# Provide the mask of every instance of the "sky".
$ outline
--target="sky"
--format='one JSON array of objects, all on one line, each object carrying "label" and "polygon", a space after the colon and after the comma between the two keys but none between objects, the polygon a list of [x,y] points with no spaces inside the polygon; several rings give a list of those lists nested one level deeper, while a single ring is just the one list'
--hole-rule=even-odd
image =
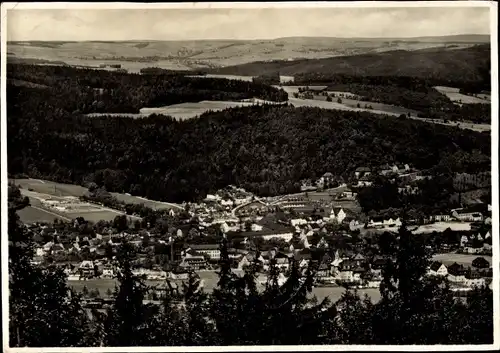
[{"label": "sky", "polygon": [[352,38],[353,37],[409,37],[466,34],[490,34],[490,21],[489,8],[482,7],[440,8],[433,7],[393,8],[359,8],[352,8],[224,9],[134,9],[64,10],[44,9],[40,10],[16,9],[7,11],[7,37],[8,41],[39,40],[46,41],[69,40],[77,41],[90,40],[182,40],[207,39],[270,39],[284,37],[307,36]]}]

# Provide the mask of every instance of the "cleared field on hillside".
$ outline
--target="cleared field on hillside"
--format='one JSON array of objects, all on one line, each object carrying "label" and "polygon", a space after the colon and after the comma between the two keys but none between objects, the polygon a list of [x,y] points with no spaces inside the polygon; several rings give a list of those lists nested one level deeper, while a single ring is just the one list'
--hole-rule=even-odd
[{"label": "cleared field on hillside", "polygon": [[65,217],[60,216],[53,213],[50,213],[42,209],[29,206],[17,211],[21,221],[28,224],[37,222],[48,223],[52,223],[56,219],[68,221],[69,220]]},{"label": "cleared field on hillside", "polygon": [[[326,100],[307,99],[291,98],[289,96],[289,102],[295,107],[314,107],[326,109],[334,109],[348,111],[352,111],[367,112],[375,114],[383,115],[398,116],[402,113],[397,113],[390,111],[386,111],[375,109],[359,108],[346,105],[342,103],[337,103],[335,100],[331,102],[327,102]],[[406,113],[408,111],[405,109]],[[373,106],[373,104],[369,103],[370,104]]]},{"label": "cleared field on hillside", "polygon": [[[469,95],[466,95],[459,93],[460,89],[458,88],[442,86],[435,86],[434,88],[441,93],[445,95],[452,101],[456,103],[469,104],[486,104],[490,103],[491,99],[487,99],[488,95],[478,95],[478,97],[474,97]],[[486,99],[479,98],[481,97],[486,98]]]},{"label": "cleared field on hillside", "polygon": [[257,100],[254,102],[243,102],[221,101],[203,101],[194,103],[192,102],[176,104],[168,106],[152,108],[142,108],[138,114],[126,113],[123,114],[119,113],[96,113],[86,114],[90,117],[107,116],[119,117],[142,118],[154,114],[159,114],[172,117],[178,120],[183,120],[195,118],[209,111],[220,111],[225,109],[241,107],[254,105],[258,103],[279,104],[275,102]]},{"label": "cleared field on hillside", "polygon": [[446,265],[450,265],[456,262],[465,266],[471,266],[473,260],[478,257],[482,257],[486,259],[492,265],[492,256],[462,254],[446,253],[444,254],[437,254],[432,257],[432,261],[439,261]]},{"label": "cleared field on hillside", "polygon": [[131,204],[142,204],[147,207],[158,210],[167,209],[171,209],[171,208],[175,209],[182,208],[182,206],[158,201],[150,200],[140,197],[128,195],[126,194],[110,193],[119,200]]},{"label": "cleared field on hillside", "polygon": [[[38,198],[52,196],[52,199],[62,200],[66,197],[71,196],[76,198],[88,193],[87,189],[78,185],[58,183],[44,180],[32,179],[11,179],[9,181],[21,186],[22,193],[29,197],[33,205],[41,207],[42,205]],[[182,206],[159,201],[149,200],[145,198],[112,192],[111,194],[119,200],[131,204],[143,204],[148,207],[159,210],[161,209],[182,208]],[[122,213],[118,211],[107,210],[97,212],[87,211],[74,215],[70,212],[66,213],[67,217],[74,218],[81,216],[89,220],[101,219],[112,220],[117,215]],[[37,193],[44,194],[46,195],[37,195]],[[99,213],[103,213],[102,218]]]},{"label": "cleared field on hillside", "polygon": [[467,231],[471,229],[470,223],[464,222],[436,222],[436,223],[425,225],[420,226],[417,230],[413,231],[414,234],[427,233],[431,233],[434,231],[438,232],[442,232],[449,228],[454,231]]},{"label": "cleared field on hillside", "polygon": [[[336,97],[331,98],[334,103],[340,98],[343,105],[352,108],[357,108],[359,103],[360,108],[366,111],[372,112],[376,111],[385,113],[391,115],[399,115],[403,114],[407,115],[409,113],[414,116],[418,116],[419,112],[415,110],[409,109],[403,107],[386,104],[360,100],[347,98],[338,97],[339,94],[346,94],[353,95],[348,92],[336,92]],[[319,95],[314,96],[314,100],[319,100],[326,101],[327,97]],[[365,108],[370,105],[373,109]]]},{"label": "cleared field on hillside", "polygon": [[14,182],[17,186],[18,185],[27,190],[31,189],[36,192],[56,196],[72,196],[79,197],[83,195],[89,191],[82,186],[71,184],[66,184],[43,180],[33,179],[12,179],[8,181]]},{"label": "cleared field on hillside", "polygon": [[252,82],[253,76],[230,75],[217,74],[208,74],[204,75],[190,75],[186,77],[205,78],[216,78],[233,80],[237,80],[249,82]]}]

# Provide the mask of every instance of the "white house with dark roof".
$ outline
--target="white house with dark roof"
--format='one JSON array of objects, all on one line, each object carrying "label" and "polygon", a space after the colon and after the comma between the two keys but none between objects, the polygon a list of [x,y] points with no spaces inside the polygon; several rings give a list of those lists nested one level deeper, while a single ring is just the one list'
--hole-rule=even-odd
[{"label": "white house with dark roof", "polygon": [[447,268],[443,263],[436,261],[432,263],[429,269],[429,275],[434,276],[447,276],[448,274]]}]

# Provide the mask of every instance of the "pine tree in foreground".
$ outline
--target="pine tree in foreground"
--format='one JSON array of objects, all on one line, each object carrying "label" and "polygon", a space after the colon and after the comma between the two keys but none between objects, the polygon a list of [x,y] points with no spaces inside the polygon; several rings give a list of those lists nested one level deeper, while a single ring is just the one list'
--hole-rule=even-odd
[{"label": "pine tree in foreground", "polygon": [[31,234],[20,221],[15,209],[9,209],[8,231],[9,243],[9,343],[11,347],[54,347],[91,346],[95,345],[94,334],[89,318],[81,306],[81,297],[68,287],[65,275],[62,270],[55,268],[42,268],[34,266],[31,262],[34,254],[34,243]]}]

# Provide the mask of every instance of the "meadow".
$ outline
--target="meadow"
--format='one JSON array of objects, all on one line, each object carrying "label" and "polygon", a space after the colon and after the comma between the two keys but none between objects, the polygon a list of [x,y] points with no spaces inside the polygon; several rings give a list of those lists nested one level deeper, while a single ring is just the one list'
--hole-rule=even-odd
[{"label": "meadow", "polygon": [[446,265],[450,265],[455,262],[462,265],[467,266],[465,267],[471,266],[473,260],[478,257],[482,257],[486,259],[492,265],[492,257],[483,255],[465,254],[443,253],[445,254],[437,254],[433,256],[432,261],[439,261]]},{"label": "meadow", "polygon": [[[34,179],[11,179],[10,182],[14,182],[21,187],[21,192],[24,196],[28,196],[30,200],[31,206],[19,211],[19,215],[22,221],[27,223],[40,222],[51,222],[55,219],[70,220],[78,217],[82,217],[89,221],[96,222],[100,220],[111,221],[118,215],[124,214],[123,212],[100,206],[89,206],[83,205],[74,210],[69,210],[65,212],[44,206],[40,200],[49,198],[61,201],[71,197],[78,197],[82,196],[88,192],[87,188],[78,185],[70,184],[58,183],[50,181]],[[150,205],[159,205],[156,209],[173,207],[162,203],[123,194],[113,193],[114,196],[128,203],[142,203]],[[133,216],[126,216],[131,220],[140,219],[139,217]]]},{"label": "meadow", "polygon": [[159,114],[172,117],[178,120],[192,119],[210,111],[219,111],[231,108],[250,106],[259,103],[278,104],[274,102],[268,102],[259,100],[255,100],[255,102],[250,102],[244,101],[240,102],[224,101],[206,101],[183,103],[160,107],[150,108],[142,108],[138,114],[128,113],[95,113],[87,114],[87,116],[92,117],[106,116],[119,117],[142,118],[154,114]]},{"label": "meadow", "polygon": [[476,97],[459,93],[460,89],[458,88],[442,86],[435,86],[434,88],[441,93],[445,95],[452,101],[456,103],[467,104],[489,104],[491,101],[491,96],[484,94],[479,95]]}]

